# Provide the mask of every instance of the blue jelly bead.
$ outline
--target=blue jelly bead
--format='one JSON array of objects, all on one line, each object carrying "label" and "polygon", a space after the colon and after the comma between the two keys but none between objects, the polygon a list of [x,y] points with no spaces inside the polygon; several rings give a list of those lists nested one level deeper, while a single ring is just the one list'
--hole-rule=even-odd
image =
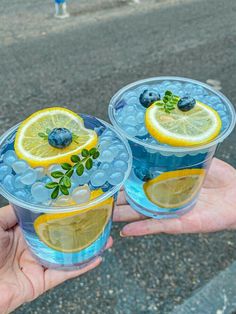
[{"label": "blue jelly bead", "polygon": [[133,126],[126,126],[125,128],[124,126],[124,130],[128,135],[132,136],[136,136],[138,133],[137,129]]},{"label": "blue jelly bead", "polygon": [[90,181],[93,186],[98,187],[103,186],[107,180],[107,176],[106,172],[102,170],[98,170],[98,171],[94,173],[91,177]]},{"label": "blue jelly bead", "polygon": [[126,161],[128,161],[128,154],[126,152],[123,152],[119,155],[119,159]]},{"label": "blue jelly bead", "polygon": [[104,150],[106,151],[102,151],[100,155],[99,160],[102,162],[112,162],[114,160],[114,156],[113,152],[112,152],[109,150]]},{"label": "blue jelly bead", "polygon": [[23,160],[19,160],[15,162],[12,165],[12,167],[16,174],[21,174],[26,172],[26,171],[29,167],[27,163]]},{"label": "blue jelly bead", "polygon": [[45,176],[41,179],[41,183],[42,182],[46,185],[48,183],[52,181],[52,179],[47,176]]},{"label": "blue jelly bead", "polygon": [[22,200],[26,200],[27,196],[27,192],[23,190],[17,190],[19,191],[15,191],[14,194],[16,197]]},{"label": "blue jelly bead", "polygon": [[225,114],[225,108],[223,104],[220,103],[216,105],[215,108],[218,112],[220,115],[221,113]]},{"label": "blue jelly bead", "polygon": [[37,172],[32,169],[27,170],[23,175],[22,173],[20,180],[23,184],[28,185],[32,185],[37,179]]},{"label": "blue jelly bead", "polygon": [[45,175],[45,171],[46,172],[44,168],[42,167],[37,167],[39,168],[35,168],[34,170],[37,174],[37,180],[38,180],[42,179]]},{"label": "blue jelly bead", "polygon": [[6,165],[11,166],[12,166],[13,163],[18,159],[14,151],[12,150],[10,150],[6,152],[3,157],[3,161]]},{"label": "blue jelly bead", "polygon": [[143,124],[144,123],[144,119],[145,113],[142,111],[138,112],[138,114],[136,115],[136,119],[137,123],[142,123]]},{"label": "blue jelly bead", "polygon": [[99,170],[104,170],[105,172],[109,172],[111,168],[111,164],[107,163],[102,163],[99,168]]},{"label": "blue jelly bead", "polygon": [[133,113],[134,114],[137,109],[136,105],[135,104],[135,103],[137,100],[136,96],[135,99],[134,97],[131,101],[127,102],[129,103],[128,105],[124,107],[124,111],[126,115],[131,115],[131,117]]},{"label": "blue jelly bead", "polygon": [[90,179],[90,175],[91,175],[87,170],[85,171],[84,172],[82,176],[78,176],[76,173],[75,176],[73,174],[72,181],[73,182],[75,182],[79,184],[79,185],[83,185],[88,183]]},{"label": "blue jelly bead", "polygon": [[213,104],[217,104],[221,103],[221,101],[219,97],[215,96],[211,96],[209,99],[209,103],[212,105]]},{"label": "blue jelly bead", "polygon": [[187,83],[184,87],[185,92],[190,95],[194,93],[196,85],[189,83]]},{"label": "blue jelly bead", "polygon": [[108,180],[109,183],[113,185],[117,185],[117,184],[121,183],[124,178],[124,173],[120,172],[115,172],[111,174]]},{"label": "blue jelly bead", "polygon": [[145,126],[144,125],[140,125],[140,127],[138,127],[138,136],[141,136],[139,137],[144,136],[148,133],[148,132]]},{"label": "blue jelly bead", "polygon": [[21,182],[21,177],[22,176],[18,175],[14,177],[14,187],[17,189],[22,189],[26,186]]},{"label": "blue jelly bead", "polygon": [[128,115],[123,121],[123,125],[134,126],[138,125],[137,124],[137,121],[135,117],[136,116],[130,115]]},{"label": "blue jelly bead", "polygon": [[105,136],[108,136],[113,137],[115,134],[110,130],[108,130],[102,134]]},{"label": "blue jelly bead", "polygon": [[31,188],[31,193],[34,199],[38,202],[42,203],[49,199],[50,195],[50,191],[45,187],[44,183],[36,182],[38,183],[33,184]]},{"label": "blue jelly bead", "polygon": [[3,185],[7,191],[12,192],[14,191],[14,186],[13,175],[7,174],[9,175],[6,175],[3,181]]},{"label": "blue jelly bead", "polygon": [[116,160],[113,165],[115,169],[121,171],[121,172],[125,172],[126,171],[128,167],[127,163],[123,160]]},{"label": "blue jelly bead", "polygon": [[104,150],[109,147],[110,143],[109,141],[105,140],[101,140],[100,144],[99,145],[100,152],[102,150]]},{"label": "blue jelly bead", "polygon": [[224,130],[228,125],[229,121],[227,117],[224,117],[220,120],[222,120],[222,126]]},{"label": "blue jelly bead", "polygon": [[0,167],[0,181],[4,179],[6,175],[10,174],[12,173],[12,169],[10,168],[11,167],[5,164],[1,164]]}]

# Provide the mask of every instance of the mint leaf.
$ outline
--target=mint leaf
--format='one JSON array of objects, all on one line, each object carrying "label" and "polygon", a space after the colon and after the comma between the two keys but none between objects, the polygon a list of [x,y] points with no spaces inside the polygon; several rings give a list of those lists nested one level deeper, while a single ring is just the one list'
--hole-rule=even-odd
[{"label": "mint leaf", "polygon": [[62,164],[61,165],[62,169],[67,170],[69,170],[73,167],[68,163],[64,163]]},{"label": "mint leaf", "polygon": [[95,147],[89,150],[89,155],[91,156],[95,155],[93,154],[97,152],[97,149]]},{"label": "mint leaf", "polygon": [[66,188],[70,188],[71,186],[71,182],[69,177],[65,176],[64,175],[63,182],[63,183]]},{"label": "mint leaf", "polygon": [[84,173],[84,168],[83,164],[79,164],[76,170],[77,175],[80,176]]},{"label": "mint leaf", "polygon": [[59,171],[55,171],[51,173],[51,176],[54,178],[60,178],[65,174]]},{"label": "mint leaf", "polygon": [[83,158],[84,157],[88,157],[89,155],[89,151],[87,149],[83,149],[81,154]]},{"label": "mint leaf", "polygon": [[93,155],[93,157],[92,155],[93,159],[97,159],[100,155],[99,151],[96,151]]},{"label": "mint leaf", "polygon": [[45,187],[49,189],[53,189],[58,186],[58,183],[56,182],[50,182],[46,184]]},{"label": "mint leaf", "polygon": [[54,190],[51,195],[52,200],[53,199],[56,199],[59,193],[59,184]]},{"label": "mint leaf", "polygon": [[44,139],[47,139],[48,138],[47,135],[41,132],[40,133],[39,131],[38,136]]},{"label": "mint leaf", "polygon": [[72,174],[73,176],[74,170],[72,167],[71,169],[66,172],[66,176],[70,178],[71,178]]},{"label": "mint leaf", "polygon": [[69,195],[69,191],[68,191],[67,187],[66,187],[62,185],[60,185],[60,192],[61,190],[62,194],[67,195]]},{"label": "mint leaf", "polygon": [[71,161],[74,163],[78,163],[80,161],[80,157],[77,155],[72,155],[71,157]]},{"label": "mint leaf", "polygon": [[91,158],[90,158],[86,161],[85,166],[87,170],[90,170],[92,168],[93,164],[93,162]]}]

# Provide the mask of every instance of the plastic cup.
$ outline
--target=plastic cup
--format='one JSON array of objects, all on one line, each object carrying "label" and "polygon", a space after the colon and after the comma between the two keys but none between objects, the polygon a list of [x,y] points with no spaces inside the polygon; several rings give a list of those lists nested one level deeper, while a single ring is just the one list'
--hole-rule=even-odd
[{"label": "plastic cup", "polygon": [[[195,206],[200,191],[213,157],[219,144],[223,142],[233,130],[235,123],[235,111],[233,106],[229,100],[221,93],[206,84],[190,79],[178,77],[156,77],[136,82],[125,87],[118,91],[111,100],[109,106],[109,117],[116,130],[128,139],[133,155],[133,164],[131,173],[128,179],[125,183],[125,191],[128,202],[134,209],[145,216],[152,217],[157,219],[178,217],[190,210]],[[190,95],[198,100],[211,106],[217,111],[221,117],[223,126],[221,132],[218,137],[208,144],[196,147],[175,147],[161,144],[156,141],[149,135],[147,131],[142,133],[141,129],[145,122],[126,129],[122,123],[123,118],[129,120],[125,115],[122,115],[124,108],[135,117],[135,108],[132,112],[132,106],[139,104],[139,96],[146,88],[152,88],[157,91],[163,96],[166,90],[170,90],[177,95],[182,96]],[[150,197],[150,192],[157,197]]]},{"label": "plastic cup", "polygon": [[[33,201],[24,201],[17,197],[17,190],[9,191],[4,185],[0,183],[0,192],[9,202],[13,208],[17,216],[22,233],[29,248],[35,258],[43,265],[48,268],[65,269],[75,269],[83,267],[102,254],[109,238],[112,225],[112,213],[117,197],[118,192],[129,175],[131,168],[132,160],[130,148],[126,139],[122,138],[114,129],[111,125],[99,119],[86,115],[79,115],[83,117],[86,128],[96,130],[99,137],[99,131],[104,129],[113,131],[118,139],[123,142],[128,159],[128,167],[125,173],[124,180],[119,184],[114,186],[99,196],[89,202],[78,205],[58,207],[47,206],[38,204]],[[13,148],[15,135],[19,125],[16,125],[5,133],[0,139],[0,165],[3,154],[8,150]],[[82,242],[87,233],[93,234],[94,230],[99,230],[99,232],[90,237],[90,244]],[[73,246],[69,243],[73,240]],[[89,223],[86,224],[87,219]]]},{"label": "plastic cup", "polygon": [[55,0],[55,17],[58,18],[63,19],[69,17],[70,15],[67,10],[67,7],[66,0]]}]

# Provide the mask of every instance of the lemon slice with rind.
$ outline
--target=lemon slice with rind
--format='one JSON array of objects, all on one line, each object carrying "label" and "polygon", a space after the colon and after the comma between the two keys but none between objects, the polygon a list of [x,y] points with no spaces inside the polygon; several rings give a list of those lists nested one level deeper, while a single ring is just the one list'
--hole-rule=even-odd
[{"label": "lemon slice with rind", "polygon": [[[66,162],[70,162],[70,157],[75,154],[79,154],[84,148],[89,149],[97,145],[97,134],[92,130],[86,129],[82,118],[68,109],[57,107],[41,110],[33,114],[24,121],[20,126],[17,132],[15,140],[15,151],[18,157],[28,162],[32,167],[43,166],[48,166],[52,164],[58,164]],[[76,137],[76,141],[73,141],[68,147],[61,149],[55,148],[50,145],[47,139],[41,138],[38,134],[45,133],[47,129],[51,130],[55,128],[68,128]]]},{"label": "lemon slice with rind", "polygon": [[216,138],[220,132],[222,124],[221,120],[217,112],[210,107],[198,101],[197,100],[194,108],[188,111],[184,112],[176,108],[169,113],[165,112],[166,111],[155,103],[146,110],[145,122],[148,132],[161,143],[168,144],[174,146],[193,146],[206,144]]},{"label": "lemon slice with rind", "polygon": [[203,182],[205,175],[205,169],[183,169],[164,173],[157,177],[143,184],[144,191],[148,199],[155,204],[160,207],[165,208],[178,208],[183,206],[192,201],[194,197],[199,191]]},{"label": "lemon slice with rind", "polygon": [[[44,214],[40,216],[35,220],[34,225],[35,230],[39,238],[43,242],[49,247],[60,252],[71,253],[79,252],[90,245],[99,238],[111,217],[114,201],[113,197],[110,198],[98,204],[83,210],[77,211],[71,213],[51,214]],[[92,195],[91,198],[101,195],[102,191],[98,190],[98,192]]]}]

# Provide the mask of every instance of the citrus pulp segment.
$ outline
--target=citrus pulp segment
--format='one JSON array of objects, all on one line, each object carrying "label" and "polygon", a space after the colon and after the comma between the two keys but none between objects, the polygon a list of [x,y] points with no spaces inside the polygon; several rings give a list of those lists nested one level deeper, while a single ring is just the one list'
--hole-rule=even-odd
[{"label": "citrus pulp segment", "polygon": [[[49,247],[58,251],[68,253],[78,252],[90,245],[99,238],[108,222],[111,217],[114,201],[113,197],[110,198],[96,205],[86,208],[86,209],[69,213],[49,214],[44,214],[40,216],[35,220],[34,225],[35,230],[39,238],[43,242]],[[90,197],[92,198],[97,197],[103,192],[96,192]]]},{"label": "citrus pulp segment", "polygon": [[190,202],[199,191],[205,176],[205,169],[184,169],[164,173],[157,177],[143,184],[143,188],[146,195],[149,200],[155,204],[160,207],[167,208],[177,208],[181,207]]}]

